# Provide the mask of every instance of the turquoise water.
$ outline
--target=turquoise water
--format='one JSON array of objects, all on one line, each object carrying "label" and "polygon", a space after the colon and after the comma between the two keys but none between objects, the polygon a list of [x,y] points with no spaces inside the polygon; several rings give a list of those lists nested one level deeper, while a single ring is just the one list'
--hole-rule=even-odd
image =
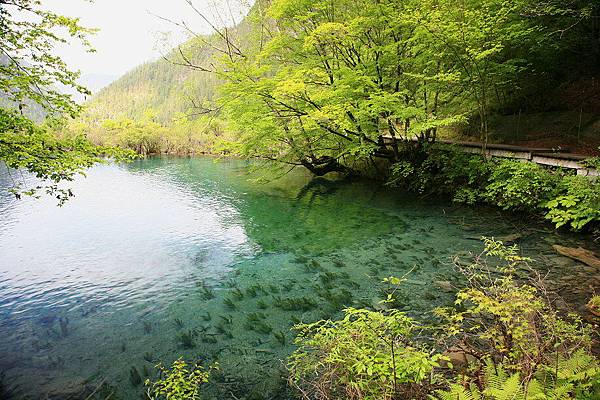
[{"label": "turquoise water", "polygon": [[[447,284],[460,286],[460,279],[452,268],[451,256],[481,251],[480,235],[501,236],[517,233],[524,253],[535,259],[535,267],[548,276],[549,283],[579,312],[589,293],[600,290],[600,275],[597,270],[556,255],[551,244],[579,245],[598,251],[596,244],[576,235],[557,234],[545,225],[485,209],[461,208],[440,200],[416,198],[370,182],[313,180],[299,171],[271,183],[256,183],[246,161],[215,161],[208,158],[154,158],[123,166],[97,166],[71,185],[77,196],[60,208],[52,198],[16,200],[2,189],[0,200],[0,371],[4,373],[5,390],[17,398],[85,398],[102,383],[102,388],[90,398],[139,399],[144,387],[131,378],[132,366],[142,379],[153,375],[156,362],[169,363],[179,357],[208,364],[217,361],[220,365],[205,398],[248,399],[290,398],[284,379],[285,358],[293,349],[292,324],[337,316],[344,306],[376,307],[383,294],[383,277],[408,275],[398,305],[418,318],[428,318],[432,307],[452,301]],[[11,186],[4,174],[0,186]]]}]

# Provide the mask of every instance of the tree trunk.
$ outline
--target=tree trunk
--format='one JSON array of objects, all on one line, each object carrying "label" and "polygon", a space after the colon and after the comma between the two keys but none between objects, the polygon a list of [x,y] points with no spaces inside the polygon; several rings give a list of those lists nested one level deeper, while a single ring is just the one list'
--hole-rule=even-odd
[{"label": "tree trunk", "polygon": [[315,157],[311,156],[306,158],[301,161],[302,165],[310,171],[313,175],[318,176],[322,176],[330,172],[334,172],[347,173],[351,172],[349,168],[339,163],[337,159],[329,156]]}]

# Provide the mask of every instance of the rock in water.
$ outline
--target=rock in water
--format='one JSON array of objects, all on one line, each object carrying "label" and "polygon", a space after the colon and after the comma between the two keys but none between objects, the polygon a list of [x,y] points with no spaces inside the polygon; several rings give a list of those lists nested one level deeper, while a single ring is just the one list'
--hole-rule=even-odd
[{"label": "rock in water", "polygon": [[558,253],[562,255],[576,260],[581,262],[585,264],[596,268],[600,268],[600,258],[591,251],[584,249],[580,247],[576,248],[571,248],[554,244],[553,247]]}]

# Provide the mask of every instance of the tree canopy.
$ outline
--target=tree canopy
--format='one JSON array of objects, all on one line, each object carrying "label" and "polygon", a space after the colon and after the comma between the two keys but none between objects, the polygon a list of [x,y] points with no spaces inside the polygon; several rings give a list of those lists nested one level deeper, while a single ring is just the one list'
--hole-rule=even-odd
[{"label": "tree canopy", "polygon": [[[59,188],[58,183],[64,180],[72,180],[74,176],[95,163],[103,161],[103,156],[108,155],[127,158],[129,154],[110,149],[93,146],[83,135],[60,138],[57,134],[61,129],[60,118],[76,117],[82,109],[63,88],[69,87],[83,94],[89,94],[88,90],[77,83],[79,72],[71,70],[61,58],[55,54],[56,45],[74,40],[81,42],[89,51],[93,51],[87,39],[94,30],[81,26],[78,19],[57,14],[43,9],[39,0],[0,0],[0,93],[4,101],[0,111],[0,157],[10,174],[12,169],[24,169],[46,183],[40,183],[33,187],[22,188],[22,183],[15,178],[13,190],[18,197],[20,193],[33,194],[42,189],[58,198],[61,203],[73,194],[69,189]],[[49,121],[42,125],[37,125],[27,117],[27,106],[41,105]]]},{"label": "tree canopy", "polygon": [[295,165],[303,165],[316,174],[346,170],[353,161],[367,159],[380,148],[382,134],[394,138],[385,155],[392,160],[398,160],[397,142],[413,136],[424,142],[434,140],[439,130],[468,122],[477,125],[481,140],[488,141],[488,121],[493,110],[505,107],[526,94],[527,82],[533,79],[550,79],[553,66],[564,54],[589,41],[594,52],[598,52],[591,32],[584,34],[576,41],[566,39],[574,30],[587,30],[594,3],[576,2],[567,5],[551,0],[469,0],[457,2],[441,0],[384,0],[378,1],[274,0],[253,8],[256,39],[240,53],[231,51],[224,59],[220,74],[225,81],[220,101],[231,128],[239,132],[239,139],[232,147],[238,154],[276,160]]}]

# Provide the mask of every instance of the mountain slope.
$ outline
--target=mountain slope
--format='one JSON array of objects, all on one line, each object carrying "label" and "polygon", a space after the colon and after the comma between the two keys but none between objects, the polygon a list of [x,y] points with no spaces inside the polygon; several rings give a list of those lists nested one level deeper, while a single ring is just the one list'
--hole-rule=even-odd
[{"label": "mountain slope", "polygon": [[[193,105],[212,100],[214,95],[217,80],[214,74],[199,72],[189,67],[175,64],[183,61],[177,50],[173,50],[166,58],[143,64],[134,69],[98,92],[88,104],[89,113],[104,118],[115,118],[123,116],[135,119],[141,118],[148,109],[152,109],[161,123],[168,124],[177,113],[193,113]],[[211,38],[196,38],[189,41],[181,47],[183,52],[191,57],[191,61],[198,64],[204,63],[214,55],[215,51],[208,47],[203,41]]]}]

